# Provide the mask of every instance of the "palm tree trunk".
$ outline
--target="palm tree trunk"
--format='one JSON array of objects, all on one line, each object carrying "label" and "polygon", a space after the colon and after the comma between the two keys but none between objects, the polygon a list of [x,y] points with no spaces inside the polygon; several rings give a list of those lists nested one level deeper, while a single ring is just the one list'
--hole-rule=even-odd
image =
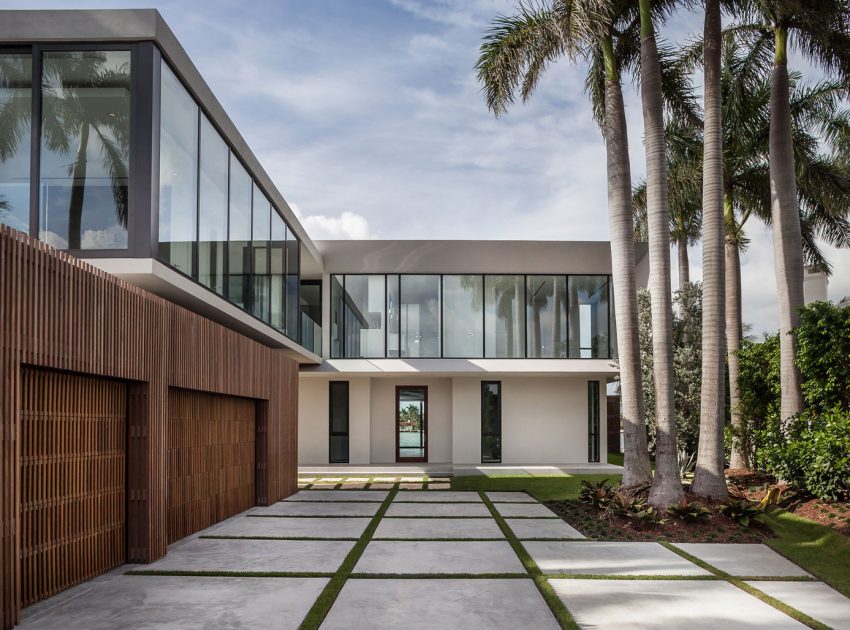
[{"label": "palm tree trunk", "polygon": [[679,280],[678,287],[679,291],[684,290],[685,286],[690,282],[689,265],[689,260],[687,246],[687,237],[680,237],[677,243],[677,252],[678,264]]},{"label": "palm tree trunk", "polygon": [[561,324],[560,320],[561,314],[561,303],[557,288],[557,281],[555,281],[553,295],[553,319],[551,339],[552,356],[556,358],[561,356],[560,340],[561,328]]},{"label": "palm tree trunk", "polygon": [[702,329],[702,361],[699,446],[694,481],[690,491],[699,496],[721,498],[729,496],[724,474],[725,382],[724,337],[725,298],[724,289],[724,206],[721,101],[721,17],[719,0],[706,0],[704,36],[704,117],[703,198],[703,298]]},{"label": "palm tree trunk", "polygon": [[[650,483],[652,476],[648,448],[643,402],[638,339],[638,319],[631,181],[627,128],[621,85],[614,58],[612,40],[610,35],[602,42],[606,63],[606,85],[604,130],[607,158],[609,226],[611,244],[612,274],[620,376],[621,411],[624,435],[624,468],[622,484],[628,486]],[[572,341],[573,316],[571,307],[569,322]]]},{"label": "palm tree trunk", "polygon": [[653,337],[654,373],[656,396],[656,471],[648,502],[660,510],[683,498],[678,462],[676,417],[674,403],[671,275],[669,226],[670,222],[667,192],[666,152],[661,84],[660,63],[650,9],[651,0],[640,0],[641,38],[641,92],[645,134],[647,178],[647,219],[649,240],[651,313]]},{"label": "palm tree trunk", "polygon": [[72,176],[72,186],[69,203],[68,228],[68,248],[72,250],[80,249],[81,237],[81,222],[84,203],[85,185],[87,170],[87,148],[89,136],[89,127],[88,123],[83,123],[80,132],[80,139]]},{"label": "palm tree trunk", "polygon": [[[740,371],[738,353],[743,335],[741,300],[741,277],[739,245],[734,235],[728,235],[725,244],[726,279],[725,283],[726,301],[726,331],[729,380],[731,422],[735,432],[735,439],[733,439],[730,465],[731,469],[746,469],[750,468],[749,455],[749,440],[742,422],[739,409],[740,401],[739,377]],[[731,201],[727,201],[727,214],[731,209]]]},{"label": "palm tree trunk", "polygon": [[803,305],[803,263],[801,230],[796,185],[790,107],[790,94],[786,52],[787,30],[781,27],[775,27],[775,57],[771,83],[769,149],[773,248],[779,310],[780,348],[781,420],[786,421],[803,410],[800,373],[796,363],[796,340],[792,332],[799,324],[799,310]]}]

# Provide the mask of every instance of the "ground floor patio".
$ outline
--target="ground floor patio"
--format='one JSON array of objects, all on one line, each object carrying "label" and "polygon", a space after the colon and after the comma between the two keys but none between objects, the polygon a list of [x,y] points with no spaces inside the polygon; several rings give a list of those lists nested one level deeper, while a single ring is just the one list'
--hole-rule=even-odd
[{"label": "ground floor patio", "polygon": [[488,628],[677,628],[805,628],[798,618],[836,628],[848,628],[850,601],[768,547],[757,545],[592,542],[524,492],[466,492],[447,489],[448,479],[410,476],[406,478],[330,478],[322,485],[317,478],[301,479],[305,488],[283,502],[250,510],[172,545],[166,557],[149,565],[129,565],[26,609],[21,628],[92,630],[121,627],[218,628]]}]

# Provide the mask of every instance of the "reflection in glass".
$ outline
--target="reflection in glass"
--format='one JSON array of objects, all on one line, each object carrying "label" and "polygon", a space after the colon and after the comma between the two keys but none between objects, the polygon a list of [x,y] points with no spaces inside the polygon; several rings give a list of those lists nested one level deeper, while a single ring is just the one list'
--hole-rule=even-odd
[{"label": "reflection in glass", "polygon": [[342,275],[332,275],[330,279],[330,297],[331,301],[330,306],[330,340],[331,344],[330,353],[331,358],[343,358],[343,323],[344,317]]},{"label": "reflection in glass", "polygon": [[300,289],[301,307],[300,305],[301,324],[300,341],[303,346],[317,355],[321,356],[322,340],[322,289],[321,282],[317,280],[306,280],[301,282]]},{"label": "reflection in glass", "polygon": [[386,280],[387,300],[387,357],[394,358],[399,358],[399,332],[400,328],[399,307],[400,302],[399,297],[399,275],[388,275]]},{"label": "reflection in glass", "polygon": [[566,299],[566,276],[544,276],[532,275],[527,277],[526,298],[526,314],[528,325],[528,357],[539,358],[567,358],[567,339],[568,333]]},{"label": "reflection in glass", "polygon": [[569,276],[569,334],[570,358],[607,358],[609,354],[608,342],[609,338],[609,321],[608,276]]},{"label": "reflection in glass", "polygon": [[598,462],[600,457],[600,381],[588,381],[588,462]]},{"label": "reflection in glass", "polygon": [[401,275],[400,280],[400,354],[401,358],[430,357],[439,357],[441,352],[440,329],[440,275]]},{"label": "reflection in glass", "polygon": [[227,241],[228,211],[228,167],[229,149],[206,117],[202,115],[200,129],[200,176],[199,199],[199,269],[198,278],[200,283],[223,296],[225,284],[224,277],[225,247]]},{"label": "reflection in glass", "polygon": [[287,225],[286,234],[286,332],[292,339],[298,339],[299,325],[299,297],[300,275],[300,241]]},{"label": "reflection in glass", "polygon": [[330,439],[329,450],[329,463],[348,463],[349,459],[349,383],[345,381],[329,381],[329,435]]},{"label": "reflection in glass", "polygon": [[485,276],[485,356],[489,358],[512,358],[523,357],[525,353],[525,334],[524,277],[520,275]]},{"label": "reflection in glass", "polygon": [[32,90],[32,58],[30,54],[0,54],[0,222],[25,233],[29,233],[30,193],[31,126]]},{"label": "reflection in glass", "polygon": [[270,319],[270,260],[269,251],[271,235],[270,230],[271,212],[270,203],[258,187],[254,186],[253,193],[252,250],[253,256],[252,297],[251,311],[253,315],[268,323]]},{"label": "reflection in glass", "polygon": [[285,297],[286,264],[285,257],[286,229],[283,219],[273,207],[271,213],[271,237],[270,260],[271,271],[270,280],[270,324],[277,329],[283,332],[285,325]]},{"label": "reflection in glass", "polygon": [[229,229],[228,280],[228,298],[242,308],[247,310],[249,297],[251,222],[252,183],[250,177],[237,159],[231,153],[230,157],[229,214]]},{"label": "reflection in glass", "polygon": [[457,358],[474,358],[483,356],[483,277],[479,275],[445,275],[443,279],[443,356]]},{"label": "reflection in glass", "polygon": [[130,51],[74,51],[70,52],[47,52],[43,53],[42,94],[42,130],[40,160],[40,239],[62,249],[126,249],[127,243],[129,139],[130,133]]},{"label": "reflection in glass", "polygon": [[501,463],[501,382],[482,382],[481,413],[481,463]]},{"label": "reflection in glass", "polygon": [[170,265],[190,276],[194,276],[193,250],[197,235],[198,109],[193,100],[163,60],[161,67],[159,208],[159,257]]},{"label": "reflection in glass", "polygon": [[344,352],[346,358],[373,358],[384,357],[385,326],[384,317],[385,289],[385,279],[383,275],[346,275],[344,287],[345,329],[345,343]]},{"label": "reflection in glass", "polygon": [[425,387],[397,388],[397,403],[398,461],[422,461],[426,460],[427,420],[427,396]]}]

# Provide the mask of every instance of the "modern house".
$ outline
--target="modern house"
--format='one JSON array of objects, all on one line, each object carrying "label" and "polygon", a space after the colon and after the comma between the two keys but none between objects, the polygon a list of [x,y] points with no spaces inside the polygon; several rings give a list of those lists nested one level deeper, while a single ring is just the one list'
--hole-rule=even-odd
[{"label": "modern house", "polygon": [[[168,544],[252,506],[274,502],[295,492],[298,463],[326,466],[431,462],[453,467],[487,464],[591,464],[606,459],[605,385],[617,375],[609,244],[600,242],[434,241],[312,241],[158,12],[151,10],[88,11],[0,11],[0,610],[2,626],[12,627],[23,607],[126,562],[150,562],[165,555]],[[646,276],[645,250],[640,249],[639,273]]]}]

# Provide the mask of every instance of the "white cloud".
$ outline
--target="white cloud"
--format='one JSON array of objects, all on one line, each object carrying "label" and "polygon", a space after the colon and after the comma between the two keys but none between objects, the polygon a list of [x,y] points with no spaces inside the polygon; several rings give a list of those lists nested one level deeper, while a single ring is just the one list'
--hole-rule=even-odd
[{"label": "white cloud", "polygon": [[81,247],[84,249],[121,249],[127,247],[127,232],[121,225],[114,225],[104,230],[85,230],[81,236]]},{"label": "white cloud", "polygon": [[340,216],[331,217],[323,215],[302,215],[297,206],[289,204],[313,240],[331,239],[348,239],[361,240],[378,238],[376,234],[372,232],[367,219],[361,215],[350,211],[343,211]]}]

